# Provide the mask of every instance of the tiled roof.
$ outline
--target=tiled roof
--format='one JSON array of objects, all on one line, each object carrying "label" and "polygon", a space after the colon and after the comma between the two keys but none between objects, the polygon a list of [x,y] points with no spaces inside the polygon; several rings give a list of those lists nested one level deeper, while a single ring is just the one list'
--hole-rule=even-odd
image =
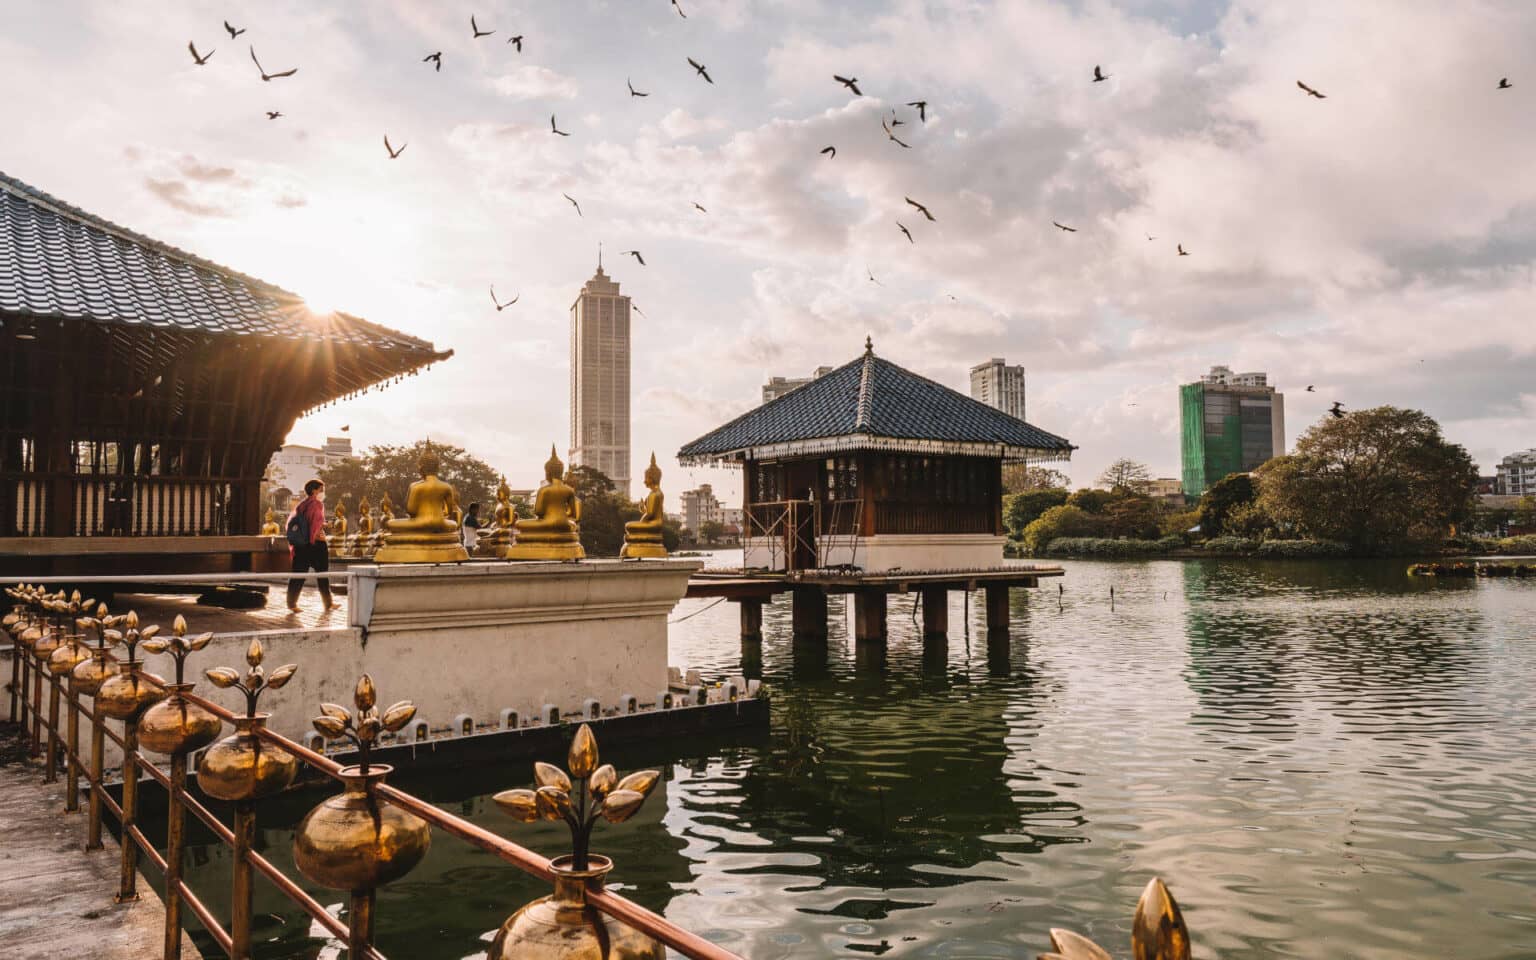
[{"label": "tiled roof", "polygon": [[750,451],[754,457],[860,449],[882,449],[989,455],[1001,453],[1009,459],[1066,459],[1073,448],[1070,442],[881,358],[868,349],[863,356],[740,417],[685,445],[677,455],[682,462],[695,463],[740,459]]},{"label": "tiled roof", "polygon": [[441,357],[432,344],[346,314],[314,315],[298,295],[151,239],[97,217],[0,173],[0,313],[134,325],[196,332],[335,342]]}]

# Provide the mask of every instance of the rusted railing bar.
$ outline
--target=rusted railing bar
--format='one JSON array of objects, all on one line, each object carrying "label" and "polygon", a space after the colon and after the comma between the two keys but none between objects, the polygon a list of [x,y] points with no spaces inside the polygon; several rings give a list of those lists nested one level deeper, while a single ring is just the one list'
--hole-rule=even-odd
[{"label": "rusted railing bar", "polygon": [[693,960],[742,960],[737,954],[676,925],[657,914],[612,891],[589,889],[586,894],[587,902],[601,911],[656,939]]},{"label": "rusted railing bar", "polygon": [[379,797],[402,809],[412,813],[448,833],[466,841],[533,875],[546,880],[553,880],[555,875],[549,866],[549,860],[500,836],[441,810],[429,803],[386,784],[382,784],[375,788]]},{"label": "rusted railing bar", "polygon": [[224,824],[220,819],[189,794],[183,794],[182,804],[185,809],[191,812],[213,832],[225,846],[233,845],[234,837],[232,829]]},{"label": "rusted railing bar", "polygon": [[[348,926],[327,911],[324,906],[310,896],[269,861],[253,851],[248,858],[254,868],[268,879],[290,900],[302,908],[318,923],[336,937],[344,941],[348,938]],[[381,954],[371,948],[366,955],[373,960],[388,960]]]},{"label": "rusted railing bar", "polygon": [[170,790],[170,777],[155,764],[139,753],[137,759],[140,769],[149,774],[160,786],[168,791]]},{"label": "rusted railing bar", "polygon": [[167,866],[167,862],[152,843],[146,838],[137,826],[131,826],[128,831],[131,838],[141,851],[155,866],[159,871],[164,872]]},{"label": "rusted railing bar", "polygon": [[105,789],[100,789],[93,779],[92,784],[97,787],[99,791],[101,801],[104,809],[120,822],[122,819],[122,808]]},{"label": "rusted railing bar", "polygon": [[177,881],[177,890],[183,902],[218,944],[222,952],[227,956],[232,951],[233,941],[229,933],[218,921],[184,881]]}]

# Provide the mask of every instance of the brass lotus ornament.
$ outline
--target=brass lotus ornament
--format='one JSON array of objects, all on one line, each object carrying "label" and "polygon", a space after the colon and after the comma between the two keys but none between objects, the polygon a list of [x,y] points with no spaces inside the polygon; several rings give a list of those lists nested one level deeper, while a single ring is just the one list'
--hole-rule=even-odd
[{"label": "brass lotus ornament", "polygon": [[[1177,903],[1161,880],[1153,877],[1144,889],[1137,906],[1133,922],[1132,939],[1132,960],[1191,960],[1191,947],[1189,935]],[[1050,933],[1053,952],[1039,955],[1039,960],[1112,960],[1111,954],[1087,938],[1067,930],[1053,928]]]},{"label": "brass lotus ornament", "polygon": [[620,778],[612,764],[600,765],[596,738],[585,723],[577,731],[568,753],[568,771],[543,762],[535,764],[536,789],[513,789],[496,794],[492,799],[506,812],[521,822],[564,820],[571,831],[573,854],[556,858],[549,864],[555,875],[554,893],[529,903],[508,918],[497,933],[487,955],[489,960],[513,960],[525,957],[602,957],[608,960],[664,960],[667,951],[661,943],[614,918],[599,913],[586,903],[589,888],[601,889],[604,876],[614,867],[609,858],[589,853],[591,831],[599,818],[618,824],[634,816],[659,779],[659,771],[645,770]]},{"label": "brass lotus ornament", "polygon": [[72,693],[94,696],[106,680],[119,671],[119,664],[109,657],[108,650],[122,640],[122,633],[116,629],[125,618],[109,616],[106,605],[100,603],[94,617],[81,618],[76,621],[84,629],[95,629],[97,642],[89,647],[91,656],[77,664],[70,675],[69,685]]},{"label": "brass lotus ornament", "polygon": [[286,664],[267,675],[262,666],[264,649],[259,639],[252,639],[246,654],[248,669],[244,678],[233,668],[221,667],[205,671],[205,678],[221,689],[239,689],[246,697],[247,716],[234,718],[236,733],[214,744],[203,756],[197,772],[198,785],[207,793],[220,799],[244,801],[279,791],[290,785],[296,775],[298,762],[292,754],[262,740],[259,734],[269,715],[256,712],[259,698],[265,691],[283,687],[296,672],[297,664]]},{"label": "brass lotus ornament", "polygon": [[124,720],[137,716],[150,705],[162,699],[167,695],[160,678],[150,675],[155,682],[147,682],[142,674],[142,665],[136,655],[138,645],[157,636],[161,628],[157,625],[146,626],[141,631],[137,613],[131,610],[124,618],[120,642],[127,652],[127,658],[118,673],[104,681],[95,697],[97,707],[107,716]]},{"label": "brass lotus ornament", "polygon": [[293,849],[296,867],[310,880],[334,890],[369,891],[403,876],[417,865],[430,847],[430,825],[399,807],[379,802],[375,790],[393,768],[369,763],[371,750],[381,732],[397,732],[413,719],[417,708],[409,701],[400,701],[379,713],[375,684],[366,673],[359,679],[354,694],[355,713],[335,703],[322,703],[320,715],[311,724],[328,741],[349,741],[358,748],[359,764],[338,771],[345,791],[322,802],[307,814],[295,835]]},{"label": "brass lotus ornament", "polygon": [[175,682],[167,686],[171,696],[147,710],[139,724],[140,745],[156,753],[173,754],[194,751],[212,742],[222,729],[222,721],[205,708],[186,699],[184,695],[196,686],[184,679],[186,658],[192,653],[206,648],[214,635],[210,632],[188,638],[186,618],[178,614],[174,620],[170,637],[153,637],[142,642],[145,651],[154,654],[170,653],[175,663]]}]

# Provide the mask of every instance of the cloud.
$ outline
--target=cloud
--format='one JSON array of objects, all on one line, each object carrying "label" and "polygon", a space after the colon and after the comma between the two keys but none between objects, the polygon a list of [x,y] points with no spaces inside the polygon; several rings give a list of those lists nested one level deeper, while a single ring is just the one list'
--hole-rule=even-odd
[{"label": "cloud", "polygon": [[228,217],[233,215],[233,211],[196,199],[192,188],[185,181],[159,179],[152,177],[145,177],[144,182],[149,191],[167,204],[180,211],[197,216]]},{"label": "cloud", "polygon": [[579,94],[579,87],[575,80],[547,68],[535,65],[523,65],[490,81],[493,88],[503,96],[519,100],[546,99],[550,98],[573,99]]}]

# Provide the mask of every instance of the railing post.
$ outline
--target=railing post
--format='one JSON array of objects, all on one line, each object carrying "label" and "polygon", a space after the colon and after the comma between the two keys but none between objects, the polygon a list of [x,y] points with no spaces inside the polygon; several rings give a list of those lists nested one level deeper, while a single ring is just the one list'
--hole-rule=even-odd
[{"label": "railing post", "polygon": [[116,903],[134,902],[139,899],[136,889],[138,845],[130,835],[131,828],[135,826],[139,772],[138,733],[138,717],[134,716],[124,720],[123,764],[122,768],[123,784],[120,851],[121,855],[121,865],[119,890],[115,898]]},{"label": "railing post", "polygon": [[371,889],[351,891],[348,910],[348,958],[360,958],[372,943],[374,932],[374,911],[376,892]]},{"label": "railing post", "polygon": [[34,654],[31,658],[31,669],[33,673],[32,709],[33,720],[29,755],[34,757],[38,756],[42,751],[41,742],[42,714],[41,703],[43,666]]},{"label": "railing post", "polygon": [[21,733],[24,739],[28,717],[28,696],[30,663],[25,646],[18,639],[13,644],[14,667],[18,673],[16,685],[13,689],[13,701],[19,701],[17,721],[21,724]]},{"label": "railing post", "polygon": [[171,754],[167,819],[167,835],[164,906],[165,910],[165,934],[163,960],[179,960],[181,953],[181,897],[179,887],[182,875],[184,852],[185,810],[183,804],[187,775],[187,758],[184,751]]},{"label": "railing post", "polygon": [[20,666],[21,648],[13,633],[11,645],[11,679],[9,713],[9,719],[11,723],[19,723],[19,713],[20,705],[18,685],[20,678]]},{"label": "railing post", "polygon": [[104,739],[103,719],[93,697],[91,716],[91,760],[88,808],[87,839],[85,850],[90,851],[102,849],[101,824]]},{"label": "railing post", "polygon": [[79,715],[81,708],[78,693],[71,682],[67,706],[68,712],[67,725],[68,755],[66,759],[66,791],[65,812],[77,812],[79,807]]},{"label": "railing post", "polygon": [[59,746],[58,728],[60,701],[60,679],[50,673],[49,682],[48,736],[46,752],[46,762],[45,783],[53,783],[57,781],[57,769]]},{"label": "railing post", "polygon": [[236,801],[233,822],[233,853],[230,926],[232,960],[251,960],[252,889],[252,866],[248,857],[254,845],[255,827],[255,805],[252,799]]}]

